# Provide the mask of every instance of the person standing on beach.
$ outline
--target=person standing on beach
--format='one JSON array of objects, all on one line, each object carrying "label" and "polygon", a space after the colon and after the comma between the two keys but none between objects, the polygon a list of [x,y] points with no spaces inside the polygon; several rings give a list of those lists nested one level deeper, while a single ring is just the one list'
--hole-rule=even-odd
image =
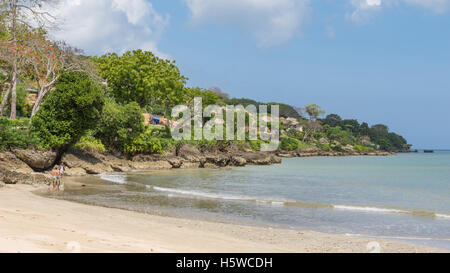
[{"label": "person standing on beach", "polygon": [[58,188],[59,191],[59,188],[62,182],[62,178],[64,174],[65,170],[65,168],[64,163],[61,163],[59,170],[59,175]]},{"label": "person standing on beach", "polygon": [[60,178],[60,171],[58,170],[58,166],[54,166],[53,170],[52,171],[53,180],[52,184],[53,188],[53,191],[55,191],[57,186],[59,182],[58,182]]}]

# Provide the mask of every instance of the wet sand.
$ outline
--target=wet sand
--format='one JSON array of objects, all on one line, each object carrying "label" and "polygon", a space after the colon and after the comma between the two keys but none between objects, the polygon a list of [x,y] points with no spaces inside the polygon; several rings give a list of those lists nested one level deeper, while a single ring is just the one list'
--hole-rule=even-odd
[{"label": "wet sand", "polygon": [[[305,253],[312,252],[355,252],[362,253],[369,252],[368,244],[375,240],[341,235],[327,234],[303,230],[286,230],[228,224],[150,215],[131,211],[87,205],[61,200],[42,197],[33,193],[37,188],[24,185],[9,185],[0,189],[0,252],[45,253],[87,252],[142,253],[198,252],[203,253],[232,252],[258,252],[262,253],[285,252]],[[378,241],[381,252],[439,252],[440,250],[398,242]]]}]

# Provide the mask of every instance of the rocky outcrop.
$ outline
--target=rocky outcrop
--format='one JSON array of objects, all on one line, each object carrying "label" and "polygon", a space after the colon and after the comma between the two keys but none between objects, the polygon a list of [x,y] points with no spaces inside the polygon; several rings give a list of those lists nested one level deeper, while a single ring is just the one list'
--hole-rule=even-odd
[{"label": "rocky outcrop", "polygon": [[[105,154],[75,150],[62,155],[61,162],[66,165],[66,176],[83,176],[91,174],[153,170],[186,169],[206,168],[241,167],[248,165],[268,165],[281,163],[283,157],[344,156],[386,156],[394,153],[381,151],[359,152],[350,147],[344,147],[343,152],[329,151],[323,151],[317,148],[310,148],[299,151],[279,151],[275,153],[245,151],[239,146],[227,150],[201,151],[195,147],[188,145],[183,145],[167,154],[159,155],[150,155],[140,154],[135,156],[131,159],[123,157],[119,154]],[[15,150],[11,152],[0,153],[0,183],[7,184],[51,184],[52,176],[35,170],[48,170],[54,165],[49,163],[56,160],[56,154],[52,152],[42,152],[31,150]]]},{"label": "rocky outcrop", "polygon": [[37,173],[21,160],[13,153],[9,152],[0,153],[0,182],[7,184],[49,184],[51,181],[51,177],[43,173]]},{"label": "rocky outcrop", "polygon": [[333,157],[356,156],[387,156],[396,154],[392,152],[380,151],[360,152],[356,150],[348,148],[348,149],[341,151],[343,152],[331,151],[325,151],[313,149],[307,149],[299,151],[281,151],[277,152],[277,156],[285,158],[298,157],[315,157],[319,156],[324,157]]},{"label": "rocky outcrop", "polygon": [[72,169],[77,168],[85,170],[87,174],[99,174],[107,172],[114,172],[114,170],[109,163],[105,161],[99,155],[92,153],[84,152],[76,151],[78,152],[67,153],[62,157],[61,161],[67,168]]},{"label": "rocky outcrop", "polygon": [[26,184],[35,185],[39,184],[44,185],[50,185],[52,179],[51,175],[43,173],[31,172],[33,173],[28,173],[12,171],[6,171],[1,173],[0,177],[0,181],[4,182],[6,184]]},{"label": "rocky outcrop", "polygon": [[177,169],[181,168],[184,162],[182,158],[178,157],[169,157],[165,160],[167,160],[167,162],[169,162],[172,167],[172,168]]},{"label": "rocky outcrop", "polygon": [[0,153],[0,172],[7,171],[15,171],[19,172],[30,173],[34,171],[25,163],[14,155],[13,153],[9,152],[2,152],[4,153]]},{"label": "rocky outcrop", "polygon": [[205,157],[197,148],[190,145],[185,145],[187,144],[180,146],[177,150],[176,155],[190,162],[205,162]]},{"label": "rocky outcrop", "polygon": [[74,168],[66,168],[65,173],[65,175],[70,177],[73,176],[86,176],[87,174],[86,170],[82,168],[76,167]]},{"label": "rocky outcrop", "polygon": [[277,164],[281,163],[281,158],[271,153],[267,153],[259,152],[260,153],[254,152],[250,152],[252,153],[245,153],[240,155],[246,160],[248,164],[257,165],[266,165]]},{"label": "rocky outcrop", "polygon": [[28,150],[20,149],[14,149],[13,152],[15,156],[24,162],[35,171],[44,171],[50,169],[54,164],[57,158],[57,152],[49,150],[49,151]]},{"label": "rocky outcrop", "polygon": [[246,165],[247,165],[247,160],[244,158],[240,156],[232,156],[231,159],[231,164],[234,166],[242,167]]},{"label": "rocky outcrop", "polygon": [[224,167],[228,166],[231,160],[229,156],[228,155],[220,154],[210,154],[206,155],[206,163],[208,163],[213,164],[219,167]]}]

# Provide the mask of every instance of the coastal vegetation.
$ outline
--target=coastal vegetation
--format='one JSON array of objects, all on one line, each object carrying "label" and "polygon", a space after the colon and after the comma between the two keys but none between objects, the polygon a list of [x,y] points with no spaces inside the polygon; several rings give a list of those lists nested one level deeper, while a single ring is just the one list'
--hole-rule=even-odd
[{"label": "coastal vegetation", "polygon": [[[102,56],[84,56],[81,50],[74,48],[62,41],[51,41],[47,34],[49,20],[42,19],[49,14],[36,13],[43,18],[24,17],[15,1],[2,1],[0,21],[0,150],[19,148],[30,148],[42,150],[55,150],[61,153],[70,149],[77,149],[133,155],[141,153],[160,154],[175,149],[186,142],[198,147],[213,146],[219,147],[238,145],[246,149],[255,151],[259,150],[263,141],[259,140],[233,141],[176,141],[172,139],[168,123],[159,127],[145,122],[143,114],[159,115],[170,120],[171,109],[178,104],[192,104],[194,97],[201,97],[204,105],[255,105],[258,109],[260,105],[278,105],[280,109],[280,120],[281,140],[279,146],[280,151],[314,150],[329,151],[357,151],[361,152],[377,150],[392,151],[405,151],[411,148],[402,136],[389,131],[386,125],[378,124],[371,127],[366,122],[360,123],[355,119],[342,119],[338,114],[330,114],[322,118],[326,111],[316,104],[308,105],[302,108],[275,102],[265,103],[246,98],[231,98],[219,88],[205,89],[186,85],[188,78],[182,74],[175,62],[159,58],[151,52],[138,49],[121,54],[109,53]],[[36,9],[32,0],[26,9]],[[47,23],[37,25],[34,20]]]}]

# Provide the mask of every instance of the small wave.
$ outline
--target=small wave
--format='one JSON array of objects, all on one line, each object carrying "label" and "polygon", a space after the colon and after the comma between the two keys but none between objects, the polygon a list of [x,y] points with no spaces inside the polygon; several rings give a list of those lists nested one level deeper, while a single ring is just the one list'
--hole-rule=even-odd
[{"label": "small wave", "polygon": [[407,211],[395,209],[391,209],[374,207],[361,207],[355,206],[337,205],[333,205],[332,207],[336,209],[342,210],[361,211],[370,212],[389,213],[408,213]]},{"label": "small wave", "polygon": [[214,199],[234,200],[247,201],[253,201],[256,200],[249,197],[242,196],[224,195],[209,193],[197,191],[193,191],[176,189],[166,188],[154,186],[147,186],[148,189],[152,189],[156,191],[171,193],[175,194],[184,195]]},{"label": "small wave", "polygon": [[450,219],[450,215],[437,213],[428,211],[412,210],[408,210],[392,209],[388,208],[370,207],[349,206],[343,205],[333,205],[332,207],[335,209],[346,210],[355,211],[379,213],[386,213],[403,214],[407,214],[416,217],[435,218]]},{"label": "small wave", "polygon": [[443,214],[439,214],[437,213],[436,212],[435,217],[439,218],[450,219],[450,215]]},{"label": "small wave", "polygon": [[146,185],[147,189],[167,193],[169,197],[182,196],[189,196],[193,198],[201,198],[223,200],[251,202],[279,207],[294,207],[314,209],[332,209],[363,212],[366,213],[377,213],[400,214],[404,214],[417,217],[426,217],[435,218],[450,219],[450,215],[424,211],[398,209],[377,207],[344,205],[335,205],[319,203],[295,201],[289,200],[273,200],[269,198],[262,198],[236,195],[218,194],[198,191],[190,190],[184,190]]},{"label": "small wave", "polygon": [[175,194],[187,196],[197,197],[211,199],[227,200],[236,201],[243,201],[252,202],[277,206],[284,206],[286,201],[279,201],[259,199],[254,197],[244,196],[233,195],[219,194],[209,193],[197,191],[193,191],[176,189],[166,188],[154,186],[147,185],[146,188],[157,191],[164,192],[171,194]]},{"label": "small wave", "polygon": [[329,204],[318,203],[308,202],[304,202],[296,201],[294,202],[285,202],[285,206],[288,206],[306,208],[316,209],[323,208],[333,208],[333,206]]},{"label": "small wave", "polygon": [[126,176],[118,174],[102,174],[98,175],[98,177],[103,180],[118,184],[126,184]]}]

